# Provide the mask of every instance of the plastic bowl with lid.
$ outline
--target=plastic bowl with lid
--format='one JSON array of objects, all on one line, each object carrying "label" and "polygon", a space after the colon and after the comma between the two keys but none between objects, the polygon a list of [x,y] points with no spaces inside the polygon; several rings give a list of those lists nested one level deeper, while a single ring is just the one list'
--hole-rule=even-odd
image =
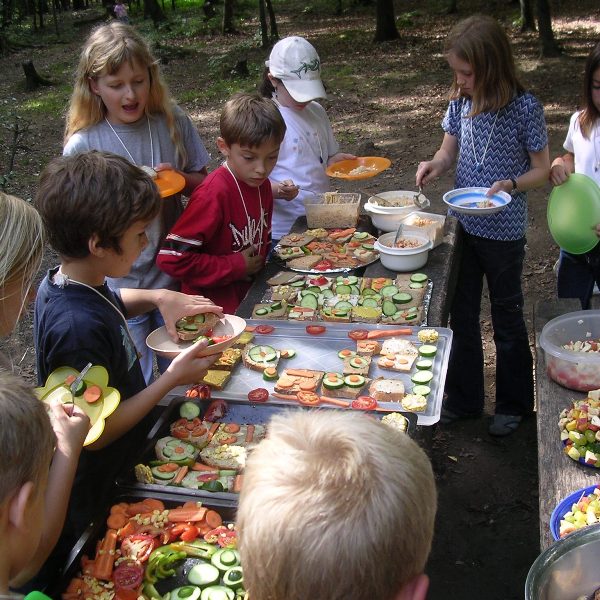
[{"label": "plastic bowl with lid", "polygon": [[381,263],[387,268],[394,271],[403,272],[409,272],[420,268],[426,264],[432,244],[431,240],[425,235],[418,233],[413,233],[401,235],[400,240],[406,240],[418,243],[417,246],[410,248],[403,248],[393,247],[395,232],[391,232],[380,236],[374,245],[375,249],[379,251]]},{"label": "plastic bowl with lid", "polygon": [[596,341],[600,339],[600,311],[584,310],[564,314],[548,322],[542,330],[539,342],[545,354],[546,369],[549,377],[560,385],[570,389],[585,392],[600,388],[600,352],[578,352],[563,348],[565,344],[578,341]]},{"label": "plastic bowl with lid", "polygon": [[535,561],[529,571],[525,585],[525,600],[559,600],[583,598],[591,598],[593,593],[600,587],[600,570],[598,566],[600,562],[600,526],[591,526],[570,534],[562,540],[556,542],[542,553]]},{"label": "plastic bowl with lid", "polygon": [[[370,196],[365,204],[365,210],[373,209],[381,213],[390,214],[396,214],[400,213],[407,214],[406,210],[414,211],[417,207],[415,200],[419,192],[402,190],[393,190],[395,191],[379,192],[374,196]],[[387,205],[392,202],[395,205]]]},{"label": "plastic bowl with lid", "polygon": [[375,227],[381,231],[386,232],[396,231],[399,224],[405,217],[413,212],[416,208],[413,203],[410,206],[393,208],[394,212],[385,212],[377,207],[367,202],[364,206],[365,210],[370,217]]}]

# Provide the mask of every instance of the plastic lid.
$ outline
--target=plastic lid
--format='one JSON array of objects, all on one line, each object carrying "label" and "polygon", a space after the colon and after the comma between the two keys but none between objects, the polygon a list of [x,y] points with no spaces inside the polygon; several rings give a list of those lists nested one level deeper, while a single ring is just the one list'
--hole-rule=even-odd
[{"label": "plastic lid", "polygon": [[596,234],[594,228],[596,224],[600,223],[600,188],[593,179],[583,174],[573,173],[565,183],[554,188],[549,198],[547,213],[548,226],[551,234],[556,243],[565,250],[573,254],[582,254],[591,250],[597,245],[600,240]]}]

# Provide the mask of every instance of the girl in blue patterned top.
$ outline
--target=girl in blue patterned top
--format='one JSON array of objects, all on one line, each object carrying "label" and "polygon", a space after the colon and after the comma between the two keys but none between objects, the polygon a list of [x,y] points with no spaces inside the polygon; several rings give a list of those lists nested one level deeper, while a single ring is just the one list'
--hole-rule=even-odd
[{"label": "girl in blue patterned top", "polygon": [[515,430],[524,416],[533,411],[533,365],[523,313],[521,277],[525,251],[527,219],[527,191],[541,186],[547,181],[550,165],[545,121],[542,106],[530,93],[526,92],[518,78],[509,41],[505,32],[494,19],[484,16],[473,16],[458,23],[449,34],[445,49],[448,62],[454,74],[450,103],[442,123],[445,134],[440,148],[431,160],[419,164],[416,175],[417,185],[425,185],[450,169],[456,161],[455,184],[457,188],[476,186],[489,188],[488,196],[502,190],[512,194],[512,202],[501,211],[486,217],[448,213],[459,218],[464,230],[464,242],[456,289],[450,312],[451,324],[454,334],[441,421],[446,423],[462,418],[481,416],[484,406],[483,350],[479,317],[484,276],[488,286],[497,359],[496,372],[496,409],[489,431],[493,435],[507,435]]}]

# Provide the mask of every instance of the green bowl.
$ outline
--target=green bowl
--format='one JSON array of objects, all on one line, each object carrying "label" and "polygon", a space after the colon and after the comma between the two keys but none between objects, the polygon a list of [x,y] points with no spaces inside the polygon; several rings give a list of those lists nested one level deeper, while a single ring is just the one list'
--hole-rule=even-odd
[{"label": "green bowl", "polygon": [[595,227],[600,221],[600,188],[593,179],[583,174],[573,173],[565,183],[554,188],[550,195],[547,210],[547,217],[550,233],[557,244],[563,249],[573,254],[582,254],[591,250],[597,245],[600,240],[595,232]]}]

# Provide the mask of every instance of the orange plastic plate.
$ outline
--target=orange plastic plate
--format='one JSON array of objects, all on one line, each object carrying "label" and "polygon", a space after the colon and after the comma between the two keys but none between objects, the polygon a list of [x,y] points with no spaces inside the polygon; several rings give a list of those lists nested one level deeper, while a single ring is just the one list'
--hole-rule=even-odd
[{"label": "orange plastic plate", "polygon": [[162,198],[168,197],[182,191],[185,186],[185,178],[180,174],[173,170],[166,170],[162,171],[159,171],[157,177],[154,181],[158,188]]},{"label": "orange plastic plate", "polygon": [[[328,176],[350,180],[360,180],[370,178],[380,173],[391,166],[391,162],[388,158],[380,157],[357,157],[359,158],[340,161],[333,164],[326,168],[326,173]],[[370,169],[361,173],[352,174],[353,171],[361,166]]]}]

